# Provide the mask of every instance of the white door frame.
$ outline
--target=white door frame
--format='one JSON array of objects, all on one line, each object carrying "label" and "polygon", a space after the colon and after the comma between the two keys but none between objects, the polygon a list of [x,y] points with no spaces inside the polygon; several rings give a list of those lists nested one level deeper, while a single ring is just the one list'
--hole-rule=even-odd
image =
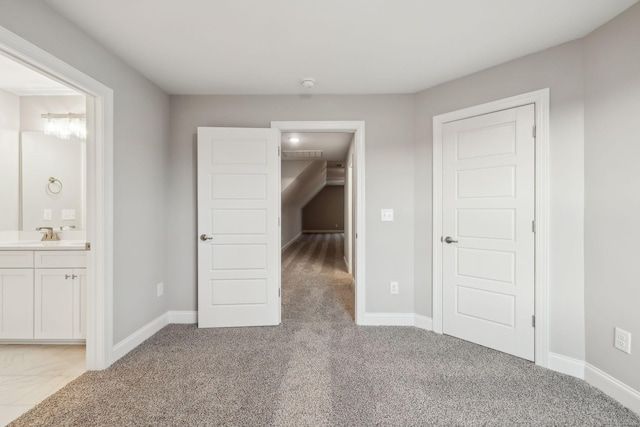
[{"label": "white door frame", "polygon": [[363,324],[366,315],[365,298],[365,246],[365,230],[366,226],[365,219],[365,121],[271,121],[271,128],[279,128],[281,132],[354,132],[354,136],[356,159],[356,200],[355,205],[356,215],[355,219],[356,247],[356,264],[357,272],[355,288],[355,324]]},{"label": "white door frame", "polygon": [[87,165],[86,232],[87,242],[91,242],[91,249],[87,253],[87,322],[86,355],[87,369],[98,370],[107,368],[113,360],[113,165],[113,90],[57,58],[40,48],[0,26],[0,53],[13,59],[86,95],[88,124]]},{"label": "white door frame", "polygon": [[549,337],[548,301],[549,210],[549,88],[540,90],[444,114],[433,117],[433,184],[432,265],[433,331],[442,335],[442,318],[443,314],[442,301],[442,263],[443,259],[441,238],[442,234],[442,163],[443,125],[449,122],[529,104],[535,104],[536,139],[535,164],[535,290],[535,363],[544,367],[548,367]]}]

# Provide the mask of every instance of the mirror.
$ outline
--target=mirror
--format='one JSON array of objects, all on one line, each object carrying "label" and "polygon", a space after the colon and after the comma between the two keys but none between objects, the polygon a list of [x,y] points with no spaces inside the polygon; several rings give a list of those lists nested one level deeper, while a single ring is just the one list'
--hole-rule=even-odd
[{"label": "mirror", "polygon": [[53,227],[57,230],[64,229],[84,230],[85,182],[85,172],[86,144],[84,140],[72,137],[66,140],[37,131],[21,132],[21,160],[20,164],[21,180],[21,229],[26,232],[42,226]]}]

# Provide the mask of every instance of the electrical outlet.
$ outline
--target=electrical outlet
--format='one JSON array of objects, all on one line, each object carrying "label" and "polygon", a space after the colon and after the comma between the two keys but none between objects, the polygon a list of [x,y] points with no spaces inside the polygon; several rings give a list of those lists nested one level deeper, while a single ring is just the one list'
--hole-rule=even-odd
[{"label": "electrical outlet", "polygon": [[43,220],[47,220],[48,221],[52,220],[52,209],[44,209],[43,214]]},{"label": "electrical outlet", "polygon": [[399,283],[397,282],[390,282],[390,293],[393,294],[398,294],[399,292]]},{"label": "electrical outlet", "polygon": [[631,334],[626,331],[616,327],[614,333],[614,347],[628,354],[632,353],[631,352]]},{"label": "electrical outlet", "polygon": [[158,298],[162,296],[164,293],[164,287],[163,282],[161,282],[157,284],[157,296]]}]

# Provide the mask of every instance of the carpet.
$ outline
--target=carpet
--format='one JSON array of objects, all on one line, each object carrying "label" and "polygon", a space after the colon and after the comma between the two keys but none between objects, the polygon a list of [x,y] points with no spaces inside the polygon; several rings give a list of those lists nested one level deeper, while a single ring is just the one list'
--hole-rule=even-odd
[{"label": "carpet", "polygon": [[194,325],[169,325],[106,370],[86,373],[13,422],[13,426],[376,426],[640,426],[640,418],[586,382],[539,367],[530,362],[464,341],[411,327],[363,327],[354,325],[354,301],[351,277],[346,273],[343,258],[343,238],[341,234],[305,235],[282,255],[283,325],[272,327],[199,329]]}]

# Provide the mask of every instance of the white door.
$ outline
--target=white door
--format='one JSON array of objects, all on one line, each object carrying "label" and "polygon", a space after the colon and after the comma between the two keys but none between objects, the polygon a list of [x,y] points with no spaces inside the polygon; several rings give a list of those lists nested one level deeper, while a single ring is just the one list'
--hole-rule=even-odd
[{"label": "white door", "polygon": [[280,160],[279,156],[280,134],[279,129],[198,128],[197,179],[198,191],[198,276],[198,327],[219,327],[276,325],[280,323]]},{"label": "white door", "polygon": [[535,140],[533,132],[535,121],[533,104],[448,123],[443,126],[443,333],[530,360],[534,360],[534,234],[533,230],[534,210],[534,164]]}]

